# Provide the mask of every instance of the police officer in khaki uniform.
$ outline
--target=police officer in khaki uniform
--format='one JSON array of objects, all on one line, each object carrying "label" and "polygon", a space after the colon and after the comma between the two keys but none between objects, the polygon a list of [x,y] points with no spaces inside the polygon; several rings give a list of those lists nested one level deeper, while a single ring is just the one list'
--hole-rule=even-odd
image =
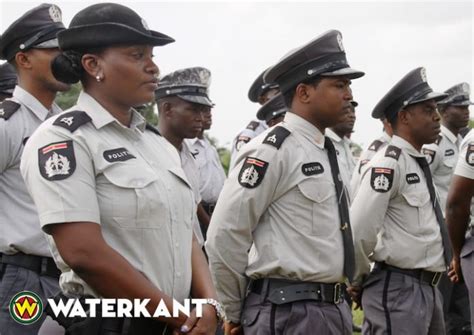
[{"label": "police officer in khaki uniform", "polygon": [[175,71],[163,77],[160,81],[159,86],[155,93],[159,114],[159,131],[176,149],[180,155],[182,167],[192,186],[197,207],[197,217],[193,224],[194,232],[200,245],[204,246],[204,239],[200,224],[201,221],[203,225],[208,226],[210,221],[209,216],[201,204],[202,199],[200,191],[200,183],[199,168],[195,157],[187,143],[183,140],[196,137],[202,130],[203,112],[214,105],[207,94],[210,83],[211,74],[208,69],[201,67],[193,67]]},{"label": "police officer in khaki uniform", "polygon": [[[422,145],[433,142],[439,134],[440,120],[436,103],[447,95],[433,92],[427,81],[424,67],[409,71],[377,104],[372,114],[374,118],[386,117],[392,124],[394,135],[387,148],[378,152],[369,163],[351,207],[356,264],[355,286],[363,286],[362,303],[365,318],[363,326],[363,334],[445,334],[441,295],[437,287],[440,277],[444,274],[451,259],[449,242],[443,217],[427,161],[421,151]],[[373,270],[369,274],[370,262],[376,262]]]},{"label": "police officer in khaki uniform", "polygon": [[[474,306],[474,235],[472,227],[474,223],[474,132],[471,130],[466,136],[462,144],[458,160],[449,190],[446,209],[446,220],[448,227],[453,249],[453,269],[450,273],[451,279],[456,283],[462,282],[462,277],[469,291],[470,306]],[[470,309],[471,326],[474,322],[474,308]]]},{"label": "police officer in khaki uniform", "polygon": [[390,141],[393,134],[392,128],[390,124],[384,116],[380,119],[383,124],[384,130],[382,135],[371,143],[366,150],[361,153],[359,159],[353,172],[350,184],[351,196],[352,200],[354,198],[359,186],[360,181],[360,177],[364,174],[366,169],[366,165],[374,156],[378,151],[386,147]]},{"label": "police officer in khaki uniform", "polygon": [[[73,108],[44,123],[29,139],[22,158],[21,171],[38,210],[42,228],[46,232],[56,262],[61,270],[60,286],[66,296],[79,298],[84,296],[137,299],[151,299],[146,308],[152,315],[161,299],[171,311],[173,298],[181,302],[190,296],[198,298],[215,298],[215,293],[205,258],[193,235],[192,224],[196,211],[192,190],[181,167],[178,154],[132,107],[152,101],[156,90],[158,69],[152,60],[153,47],[172,43],[173,39],[161,33],[148,29],[146,23],[137,13],[122,5],[107,3],[89,6],[73,16],[70,27],[57,35],[63,53],[55,59],[52,65],[54,76],[72,84],[80,79],[84,89]],[[214,334],[216,326],[216,300],[211,300],[203,308],[203,318],[187,317],[181,312],[177,318],[135,318],[62,320],[70,333],[74,327],[79,334],[153,334],[170,333],[172,329],[193,330],[200,334]]]},{"label": "police officer in khaki uniform", "polygon": [[7,98],[11,98],[14,89],[17,83],[17,77],[16,72],[14,68],[9,62],[0,65],[0,103]]},{"label": "police officer in khaki uniform", "polygon": [[[422,152],[426,155],[433,176],[433,180],[439,193],[440,203],[443,212],[445,212],[446,201],[449,188],[459,153],[459,148],[462,138],[459,131],[467,126],[469,121],[469,106],[472,104],[469,98],[470,91],[468,83],[461,83],[452,87],[445,91],[449,96],[438,103],[438,107],[441,117],[441,132],[435,143],[430,144],[423,146]],[[443,277],[439,287],[444,297],[444,305],[447,333],[455,335],[463,332],[462,329],[468,329],[470,317],[469,304],[466,285],[459,283],[453,285],[447,277]]]},{"label": "police officer in khaki uniform", "polygon": [[[259,119],[260,120],[252,120],[246,127],[246,128],[240,131],[233,141],[231,149],[231,157],[229,165],[229,171],[234,167],[236,158],[241,147],[260,134],[268,128],[268,124],[264,121]],[[250,87],[248,94],[249,101],[263,105],[271,98],[279,92],[278,84],[274,83],[268,83],[264,82],[264,75],[267,70],[266,68],[255,80]]]},{"label": "police officer in khaki uniform", "polygon": [[364,73],[350,68],[347,62],[340,31],[331,30],[285,56],[265,74],[265,81],[278,83],[288,108],[284,121],[275,127],[271,128],[243,147],[218,201],[211,223],[206,244],[212,275],[227,316],[226,332],[242,330],[246,334],[306,334],[317,330],[326,334],[351,334],[351,310],[342,297],[341,284],[346,277],[351,277],[353,269],[353,249],[348,209],[347,195],[341,182],[336,153],[331,141],[323,135],[326,128],[338,123],[350,112],[352,97],[349,80],[361,77]]},{"label": "police officer in khaki uniform", "polygon": [[[12,334],[37,334],[41,325],[48,334],[59,330],[50,329],[58,325],[50,319],[43,323],[45,316],[41,317],[40,321],[29,325],[18,324],[10,315],[9,310],[10,301],[16,293],[24,290],[33,291],[46,303],[46,297],[56,294],[59,290],[58,284],[59,272],[53,260],[44,235],[41,231],[37,211],[22,179],[19,167],[21,155],[25,144],[37,127],[50,116],[58,114],[61,110],[53,101],[58,91],[65,91],[69,89],[69,85],[56,81],[51,72],[50,63],[59,52],[56,34],[65,28],[61,21],[61,11],[56,5],[44,4],[30,10],[10,25],[0,38],[0,58],[6,60],[15,67],[19,78],[19,83],[12,92],[13,97],[2,102],[0,106],[0,278],[0,332],[5,335]],[[12,85],[14,75],[10,75],[9,80]],[[7,69],[7,64],[1,69]]]},{"label": "police officer in khaki uniform", "polygon": [[352,106],[350,114],[347,114],[345,120],[332,127],[328,128],[326,131],[326,135],[332,140],[337,152],[339,166],[343,182],[349,191],[350,195],[350,183],[354,169],[356,165],[356,162],[353,156],[352,151],[350,146],[351,142],[349,138],[345,135],[352,133],[356,119],[355,112],[355,108],[359,104],[355,101],[351,101]]}]

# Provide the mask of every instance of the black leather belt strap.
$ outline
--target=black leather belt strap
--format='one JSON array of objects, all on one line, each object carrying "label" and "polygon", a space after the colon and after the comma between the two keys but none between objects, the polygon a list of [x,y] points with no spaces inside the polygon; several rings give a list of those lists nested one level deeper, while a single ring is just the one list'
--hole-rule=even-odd
[{"label": "black leather belt strap", "polygon": [[44,257],[33,255],[28,255],[20,252],[13,255],[0,254],[1,258],[1,263],[8,265],[13,265],[31,270],[41,275],[55,278],[59,279],[61,272],[57,267],[53,259],[49,257]]},{"label": "black leather belt strap", "polygon": [[266,286],[267,299],[274,304],[282,304],[305,300],[312,300],[329,303],[338,304],[344,301],[343,296],[342,283],[334,283],[330,284],[326,283],[296,281],[292,281],[281,279],[266,278],[264,279],[252,280],[249,286],[250,291],[261,295],[265,290]]},{"label": "black leather belt strap", "polygon": [[432,286],[436,287],[444,273],[445,272],[434,272],[428,271],[421,269],[404,269],[389,265],[383,262],[376,262],[374,266],[374,271],[380,270],[384,270],[402,274],[415,278]]}]

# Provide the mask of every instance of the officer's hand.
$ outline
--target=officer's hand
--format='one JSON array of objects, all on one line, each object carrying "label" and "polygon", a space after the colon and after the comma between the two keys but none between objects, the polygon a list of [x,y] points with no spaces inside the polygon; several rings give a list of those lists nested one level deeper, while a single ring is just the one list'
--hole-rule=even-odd
[{"label": "officer's hand", "polygon": [[238,335],[243,334],[240,324],[233,323],[229,321],[226,321],[224,324],[224,335]]},{"label": "officer's hand", "polygon": [[362,309],[361,300],[362,292],[362,288],[359,286],[348,286],[347,289],[347,291],[350,295],[352,299],[355,304],[355,310],[360,309]]},{"label": "officer's hand", "polygon": [[181,328],[181,334],[198,335],[215,335],[217,327],[217,318],[216,311],[214,307],[210,305],[202,305],[202,317],[198,318],[196,315],[196,310],[194,309],[192,310],[190,315],[186,321]]},{"label": "officer's hand", "polygon": [[460,261],[459,257],[453,257],[453,260],[451,261],[450,268],[448,272],[448,276],[450,280],[454,283],[457,283],[462,281],[462,273],[460,265]]}]

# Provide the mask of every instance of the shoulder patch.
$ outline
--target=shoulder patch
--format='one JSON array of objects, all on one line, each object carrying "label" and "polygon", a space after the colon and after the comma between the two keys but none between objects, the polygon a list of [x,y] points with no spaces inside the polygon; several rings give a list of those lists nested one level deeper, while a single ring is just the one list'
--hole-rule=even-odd
[{"label": "shoulder patch", "polygon": [[59,115],[53,123],[53,125],[59,126],[64,128],[72,132],[73,132],[83,125],[91,121],[92,120],[86,112],[82,111],[72,111]]},{"label": "shoulder patch", "polygon": [[466,154],[466,161],[468,165],[474,166],[474,143],[470,143],[468,146]]},{"label": "shoulder patch", "polygon": [[270,132],[269,132],[265,138],[262,143],[271,145],[279,149],[284,141],[290,134],[291,132],[287,129],[283,127],[279,126],[277,126]]},{"label": "shoulder patch", "polygon": [[238,177],[238,181],[240,185],[246,188],[254,188],[258,186],[262,181],[266,172],[269,163],[259,159],[252,157],[247,157],[239,173]]},{"label": "shoulder patch", "polygon": [[375,140],[375,142],[374,140],[370,146],[369,146],[368,150],[376,152],[378,151],[383,143],[383,142],[379,140]]},{"label": "shoulder patch", "polygon": [[394,160],[398,160],[400,156],[401,152],[401,149],[395,146],[391,145],[389,145],[386,150],[385,153],[385,157],[390,157],[396,159]]},{"label": "shoulder patch", "polygon": [[250,129],[250,130],[254,131],[258,128],[259,124],[260,123],[256,121],[252,121],[247,125],[246,129]]},{"label": "shoulder patch", "polygon": [[244,144],[248,143],[251,139],[249,136],[242,136],[242,135],[238,137],[235,143],[235,147],[236,151],[239,151]]},{"label": "shoulder patch", "polygon": [[380,193],[384,193],[388,192],[391,188],[393,183],[394,169],[385,168],[373,167],[371,174],[371,179],[370,183],[373,190]]},{"label": "shoulder patch", "polygon": [[440,143],[443,138],[441,135],[438,135],[437,140],[436,138],[435,144],[439,145]]},{"label": "shoulder patch", "polygon": [[73,145],[71,140],[66,141],[51,143],[43,147],[38,150],[38,162],[41,175],[46,179],[51,181],[56,180],[62,180],[67,178],[73,174],[76,167],[76,163]]},{"label": "shoulder patch", "polygon": [[160,136],[162,136],[158,129],[152,125],[148,123],[146,123],[146,127],[145,128]]},{"label": "shoulder patch", "polygon": [[417,173],[410,173],[406,175],[406,180],[408,184],[411,184],[420,183],[420,179]]},{"label": "shoulder patch", "polygon": [[447,157],[449,156],[453,156],[455,153],[454,149],[447,149],[445,152],[445,156]]},{"label": "shoulder patch", "polygon": [[422,152],[425,156],[428,163],[428,164],[432,164],[436,155],[436,151],[430,149],[424,148],[422,148]]},{"label": "shoulder patch", "polygon": [[20,108],[20,104],[10,100],[4,100],[0,105],[0,118],[7,120]]}]

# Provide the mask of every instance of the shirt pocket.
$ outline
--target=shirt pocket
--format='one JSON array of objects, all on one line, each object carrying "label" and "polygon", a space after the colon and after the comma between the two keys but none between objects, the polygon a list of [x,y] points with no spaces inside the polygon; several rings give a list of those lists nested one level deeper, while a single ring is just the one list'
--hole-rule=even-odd
[{"label": "shirt pocket", "polygon": [[[402,195],[408,205],[407,209],[406,218],[410,218],[410,221],[414,218],[418,222],[414,222],[416,230],[420,229],[423,224],[427,222],[428,216],[428,212],[431,206],[430,197],[428,190],[422,191],[410,191],[402,192]],[[406,222],[408,226],[410,226],[410,222]],[[416,233],[416,231],[413,232]]]},{"label": "shirt pocket", "polygon": [[140,229],[154,229],[161,228],[164,222],[168,222],[169,218],[169,208],[166,196],[162,191],[165,187],[154,171],[145,166],[136,164],[124,164],[118,163],[110,166],[103,171],[105,179],[105,190],[108,201],[107,207],[111,210],[111,220],[123,228]]},{"label": "shirt pocket", "polygon": [[[301,199],[296,199],[301,203],[297,204],[306,208],[306,212],[309,209],[310,214],[308,218],[303,217],[302,225],[308,234],[315,236],[326,237],[333,235],[339,226],[339,217],[335,194],[335,188],[334,184],[327,180],[320,178],[310,178],[302,181],[297,186]],[[297,214],[296,218],[301,218]]]},{"label": "shirt pocket", "polygon": [[445,157],[444,161],[443,159],[443,165],[449,169],[450,170],[454,169],[455,166],[457,162],[456,159],[450,158],[452,157],[448,158]]}]

